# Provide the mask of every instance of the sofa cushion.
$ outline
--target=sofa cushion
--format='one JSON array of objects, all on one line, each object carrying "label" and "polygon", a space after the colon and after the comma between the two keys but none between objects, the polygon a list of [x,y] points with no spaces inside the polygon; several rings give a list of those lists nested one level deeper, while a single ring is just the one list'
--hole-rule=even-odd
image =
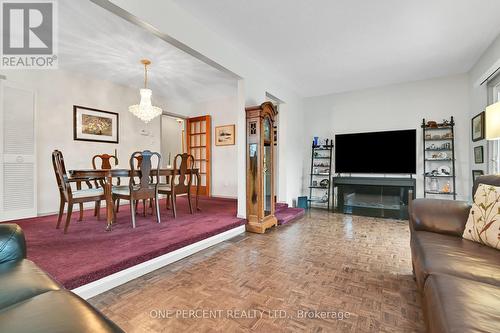
[{"label": "sofa cushion", "polygon": [[48,291],[61,289],[60,285],[55,282],[44,272],[32,262],[28,260],[24,260],[17,262],[11,262],[0,264],[0,310],[6,307],[29,298],[43,293]]},{"label": "sofa cushion", "polygon": [[474,200],[463,234],[463,238],[483,244],[500,250],[500,187],[489,185],[480,184],[474,196]]},{"label": "sofa cushion", "polygon": [[498,250],[458,237],[422,231],[413,232],[411,240],[412,244],[411,248],[415,274],[419,288],[423,288],[425,280],[429,274],[441,273],[465,278],[498,286],[500,286],[500,258]]},{"label": "sofa cushion", "polygon": [[410,231],[426,231],[457,236],[458,237],[462,236],[470,209],[470,205],[466,202],[441,199],[429,199],[421,198],[410,201],[409,217],[410,227]]},{"label": "sofa cushion", "polygon": [[105,332],[123,332],[119,327],[108,319],[86,302],[71,292],[64,290],[56,290],[47,292],[0,310],[0,330],[3,332],[38,332],[42,333],[90,332],[94,333]]},{"label": "sofa cushion", "polygon": [[5,223],[0,223],[0,264],[11,261],[20,261],[26,257],[26,244],[23,231],[21,229],[17,224]]},{"label": "sofa cushion", "polygon": [[436,332],[442,333],[451,332],[498,332],[500,328],[500,288],[492,285],[446,275],[435,274],[428,277],[425,284],[423,302],[424,315],[426,319],[427,331],[431,333]]}]

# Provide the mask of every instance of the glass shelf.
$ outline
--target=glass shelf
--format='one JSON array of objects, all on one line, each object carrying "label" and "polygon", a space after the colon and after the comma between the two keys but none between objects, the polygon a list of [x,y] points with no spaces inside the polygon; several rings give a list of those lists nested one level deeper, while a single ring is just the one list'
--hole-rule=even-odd
[{"label": "glass shelf", "polygon": [[429,139],[425,139],[425,141],[453,141],[453,138],[431,138]]},{"label": "glass shelf", "polygon": [[319,199],[309,199],[306,201],[317,203],[322,203],[327,204],[328,202],[327,200]]},{"label": "glass shelf", "polygon": [[450,129],[453,127],[449,126],[442,126],[438,127],[425,127],[424,130],[428,131],[445,130]]},{"label": "glass shelf", "polygon": [[424,192],[427,194],[442,195],[454,195],[457,193],[451,192],[439,192],[429,191]]},{"label": "glass shelf", "polygon": [[445,149],[441,149],[437,148],[435,149],[425,149],[425,151],[452,151],[452,149],[447,149],[449,148]]}]

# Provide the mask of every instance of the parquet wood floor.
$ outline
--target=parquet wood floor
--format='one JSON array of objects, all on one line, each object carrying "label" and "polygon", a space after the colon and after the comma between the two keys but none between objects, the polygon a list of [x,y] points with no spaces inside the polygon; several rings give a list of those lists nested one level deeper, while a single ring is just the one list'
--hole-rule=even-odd
[{"label": "parquet wood floor", "polygon": [[[320,210],[313,210],[297,222],[274,229],[264,235],[246,234],[222,243],[93,298],[90,302],[128,332],[362,332],[424,332],[424,327],[418,294],[411,272],[408,224],[403,222],[330,213]],[[213,313],[201,312],[178,314],[176,310],[203,310]],[[312,311],[307,314],[316,318],[304,318],[304,311]],[[203,319],[203,315],[213,317]]]}]

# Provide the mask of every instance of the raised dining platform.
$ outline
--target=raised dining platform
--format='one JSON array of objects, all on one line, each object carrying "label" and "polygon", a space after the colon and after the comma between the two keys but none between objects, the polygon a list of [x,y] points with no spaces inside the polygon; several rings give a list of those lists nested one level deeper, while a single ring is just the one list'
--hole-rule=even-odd
[{"label": "raised dining platform", "polygon": [[[237,201],[228,199],[200,198],[200,211],[190,214],[186,198],[179,196],[177,203],[177,218],[173,219],[171,210],[166,210],[164,200],[161,201],[161,211],[162,223],[158,224],[152,215],[144,216],[137,214],[137,228],[132,229],[128,206],[121,207],[112,231],[107,233],[104,229],[105,219],[97,220],[93,215],[93,210],[86,210],[83,221],[76,222],[78,214],[74,214],[74,220],[68,234],[64,235],[61,229],[55,229],[57,215],[13,221],[9,221],[20,225],[24,231],[27,239],[28,257],[51,275],[68,289],[73,289],[150,260],[246,224],[244,220],[236,217]],[[142,204],[138,210],[142,213]]]}]

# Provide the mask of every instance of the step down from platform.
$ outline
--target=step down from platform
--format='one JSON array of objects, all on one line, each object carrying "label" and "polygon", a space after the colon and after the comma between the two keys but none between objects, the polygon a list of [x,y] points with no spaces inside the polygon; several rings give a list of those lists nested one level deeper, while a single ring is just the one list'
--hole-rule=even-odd
[{"label": "step down from platform", "polygon": [[288,204],[284,203],[277,203],[276,206],[275,215],[278,220],[278,224],[281,225],[292,222],[299,219],[304,216],[305,212],[306,211],[302,208],[293,208],[288,206]]}]

